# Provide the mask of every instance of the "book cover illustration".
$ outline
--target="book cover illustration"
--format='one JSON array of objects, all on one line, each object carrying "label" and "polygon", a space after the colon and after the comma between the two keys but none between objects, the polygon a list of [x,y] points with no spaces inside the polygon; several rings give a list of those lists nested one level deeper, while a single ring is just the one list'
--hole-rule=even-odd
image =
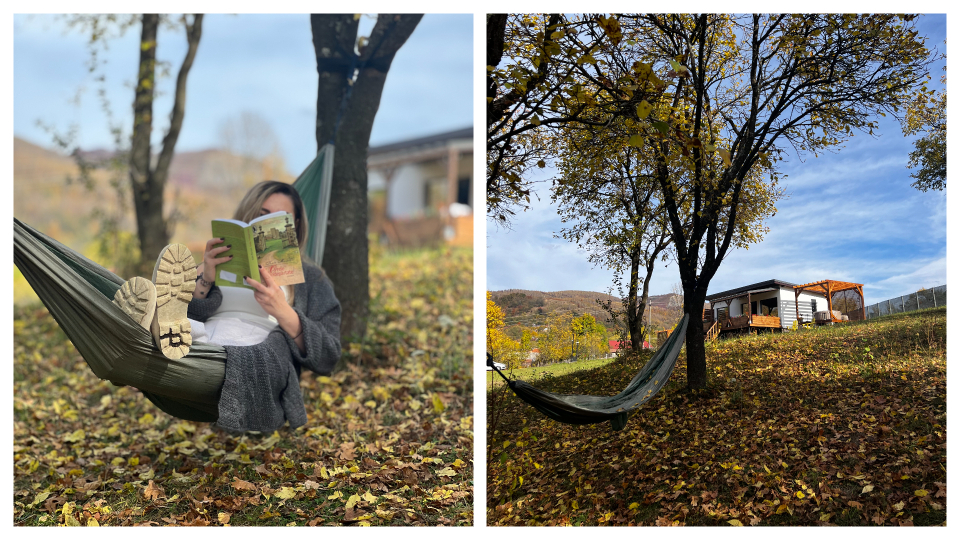
[{"label": "book cover illustration", "polygon": [[264,216],[265,219],[254,220],[251,225],[254,247],[259,264],[268,271],[278,285],[284,285],[295,284],[304,282],[301,258],[292,216],[288,212],[280,216]]},{"label": "book cover illustration", "polygon": [[262,282],[257,264],[269,269],[274,281],[279,285],[301,284],[304,280],[301,260],[292,216],[284,211],[257,217],[248,224],[236,220],[224,219],[212,221],[213,237],[225,238],[223,244],[230,245],[230,249],[221,255],[233,255],[233,260],[217,265],[216,281],[217,286],[250,287],[243,282],[243,276],[249,276],[255,280]]}]

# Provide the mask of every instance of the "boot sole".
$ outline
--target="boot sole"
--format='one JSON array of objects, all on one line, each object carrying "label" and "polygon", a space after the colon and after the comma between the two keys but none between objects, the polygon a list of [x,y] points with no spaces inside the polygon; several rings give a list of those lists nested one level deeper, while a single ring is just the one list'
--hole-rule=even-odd
[{"label": "boot sole", "polygon": [[141,277],[134,277],[124,283],[115,294],[113,302],[139,325],[149,331],[151,327],[156,307],[156,290],[153,282]]},{"label": "boot sole", "polygon": [[187,355],[192,344],[191,329],[187,314],[187,306],[192,299],[196,283],[196,264],[190,251],[183,244],[171,244],[164,249],[158,258],[153,275],[153,282],[156,288],[156,309],[151,328],[155,343],[167,359],[178,359]]}]

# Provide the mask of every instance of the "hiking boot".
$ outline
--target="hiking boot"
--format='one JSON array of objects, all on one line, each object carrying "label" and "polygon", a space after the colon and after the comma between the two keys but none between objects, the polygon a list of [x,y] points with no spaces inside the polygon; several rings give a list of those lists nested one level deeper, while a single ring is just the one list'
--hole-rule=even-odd
[{"label": "hiking boot", "polygon": [[134,277],[124,283],[114,296],[113,303],[129,316],[138,324],[149,331],[155,314],[157,296],[154,284],[150,281],[141,277]]},{"label": "hiking boot", "polygon": [[151,328],[155,343],[167,359],[178,359],[188,355],[192,342],[190,322],[187,317],[187,307],[192,298],[196,283],[196,264],[191,253],[187,247],[181,244],[171,244],[164,248],[158,258],[153,275],[153,282],[156,288],[156,309]]}]

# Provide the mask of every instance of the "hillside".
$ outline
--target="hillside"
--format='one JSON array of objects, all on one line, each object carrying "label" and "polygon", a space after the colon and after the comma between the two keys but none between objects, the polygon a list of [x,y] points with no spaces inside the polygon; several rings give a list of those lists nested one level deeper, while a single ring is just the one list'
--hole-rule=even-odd
[{"label": "hillside", "polygon": [[[532,326],[543,323],[548,315],[564,313],[580,314],[589,313],[610,330],[615,330],[609,316],[597,302],[610,302],[615,306],[621,302],[618,297],[603,293],[587,291],[575,291],[571,290],[548,292],[518,289],[508,289],[499,291],[491,291],[492,300],[503,310],[507,326],[521,325]],[[675,323],[668,307],[672,294],[650,296],[651,313],[649,313],[652,327],[665,328]]]},{"label": "hillside", "polygon": [[[93,211],[115,213],[120,204],[131,206],[128,193],[121,201],[116,190],[110,187],[111,180],[126,184],[126,173],[95,169],[92,174],[96,187],[91,189],[76,181],[79,170],[73,158],[14,136],[14,215],[28,224],[82,252],[95,235],[98,221],[92,218]],[[201,246],[209,237],[209,221],[214,218],[231,217],[236,204],[250,185],[267,178],[290,182],[295,178],[284,171],[279,172],[269,163],[256,162],[221,150],[212,149],[193,152],[176,153],[171,164],[166,201],[167,213],[175,208],[182,217],[174,231],[174,240],[194,247]],[[113,154],[105,149],[80,152],[87,161],[98,163],[108,160]],[[124,228],[133,232],[132,208],[123,222]]]}]

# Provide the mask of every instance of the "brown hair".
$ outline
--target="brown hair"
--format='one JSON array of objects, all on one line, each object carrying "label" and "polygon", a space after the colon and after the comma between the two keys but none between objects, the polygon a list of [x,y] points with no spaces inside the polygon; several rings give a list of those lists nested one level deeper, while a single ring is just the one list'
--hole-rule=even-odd
[{"label": "brown hair", "polygon": [[286,195],[293,201],[295,225],[298,244],[301,250],[305,248],[309,225],[303,202],[297,191],[292,185],[277,181],[263,181],[252,187],[240,202],[232,219],[248,222],[259,216],[264,203],[271,196],[278,193]]}]

